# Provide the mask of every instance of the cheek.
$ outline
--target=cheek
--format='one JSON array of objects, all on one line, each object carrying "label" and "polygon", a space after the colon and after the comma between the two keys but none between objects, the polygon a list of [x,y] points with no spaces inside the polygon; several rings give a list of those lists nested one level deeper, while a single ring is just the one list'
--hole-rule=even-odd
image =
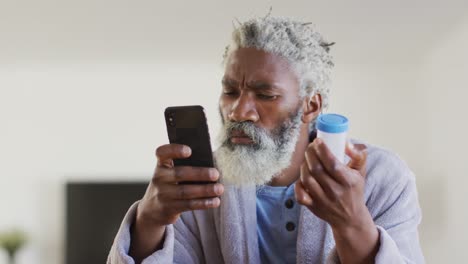
[{"label": "cheek", "polygon": [[221,120],[226,120],[227,118],[230,107],[230,103],[221,95],[219,100],[219,104],[218,106],[220,117],[223,119]]},{"label": "cheek", "polygon": [[280,124],[288,115],[287,104],[278,100],[279,101],[258,104],[257,109],[258,113],[261,118],[263,124],[269,128],[274,128]]},{"label": "cheek", "polygon": [[264,125],[270,129],[276,128],[282,124],[290,118],[291,114],[295,113],[300,102],[299,98],[293,99],[295,98],[281,98],[279,100],[265,104],[259,104],[257,110],[258,110]]}]

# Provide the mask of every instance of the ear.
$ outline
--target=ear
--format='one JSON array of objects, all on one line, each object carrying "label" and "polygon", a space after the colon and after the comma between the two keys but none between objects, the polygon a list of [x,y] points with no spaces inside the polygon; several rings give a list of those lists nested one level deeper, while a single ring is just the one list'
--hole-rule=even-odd
[{"label": "ear", "polygon": [[322,109],[322,99],[320,94],[316,94],[311,97],[307,97],[304,99],[303,106],[303,114],[301,118],[302,122],[305,123],[309,123],[316,119],[316,118],[320,113]]}]

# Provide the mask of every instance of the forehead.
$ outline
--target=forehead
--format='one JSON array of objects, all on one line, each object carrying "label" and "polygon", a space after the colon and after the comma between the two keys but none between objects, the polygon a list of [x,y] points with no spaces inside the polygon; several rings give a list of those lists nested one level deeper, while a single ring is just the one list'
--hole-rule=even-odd
[{"label": "forehead", "polygon": [[267,81],[272,81],[291,82],[298,83],[298,79],[292,68],[290,67],[290,63],[284,58],[278,55],[253,48],[239,48],[231,53],[226,63],[225,76],[240,81],[245,78],[246,82],[248,80],[257,79]]}]

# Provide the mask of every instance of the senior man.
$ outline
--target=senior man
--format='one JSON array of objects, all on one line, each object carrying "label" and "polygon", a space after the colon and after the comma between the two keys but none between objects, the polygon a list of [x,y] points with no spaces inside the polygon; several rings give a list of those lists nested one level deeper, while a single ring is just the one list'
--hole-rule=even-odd
[{"label": "senior man", "polygon": [[[190,157],[191,149],[186,146],[171,144],[159,147],[156,152],[157,164],[153,177],[143,198],[132,206],[124,219],[108,258],[109,264],[138,263],[408,263],[424,263],[416,230],[421,220],[414,175],[403,161],[391,152],[366,144],[359,144],[354,140],[347,145],[345,163],[338,161],[320,139],[315,139],[314,122],[329,102],[330,73],[333,66],[329,43],[308,23],[267,16],[242,23],[233,31],[232,42],[226,47],[219,109],[223,124],[220,136],[220,147],[215,152],[216,168],[173,167],[173,159]],[[177,184],[185,181],[219,181],[212,184]]]}]

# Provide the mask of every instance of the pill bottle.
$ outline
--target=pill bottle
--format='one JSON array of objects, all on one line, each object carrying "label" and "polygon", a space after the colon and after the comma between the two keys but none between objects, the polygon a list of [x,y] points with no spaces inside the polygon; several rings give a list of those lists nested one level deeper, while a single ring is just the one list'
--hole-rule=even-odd
[{"label": "pill bottle", "polygon": [[348,119],[344,116],[337,114],[320,114],[316,121],[317,134],[317,138],[323,139],[323,141],[339,161],[344,162],[345,154],[345,149],[347,138],[347,133],[349,128],[349,124]]}]

